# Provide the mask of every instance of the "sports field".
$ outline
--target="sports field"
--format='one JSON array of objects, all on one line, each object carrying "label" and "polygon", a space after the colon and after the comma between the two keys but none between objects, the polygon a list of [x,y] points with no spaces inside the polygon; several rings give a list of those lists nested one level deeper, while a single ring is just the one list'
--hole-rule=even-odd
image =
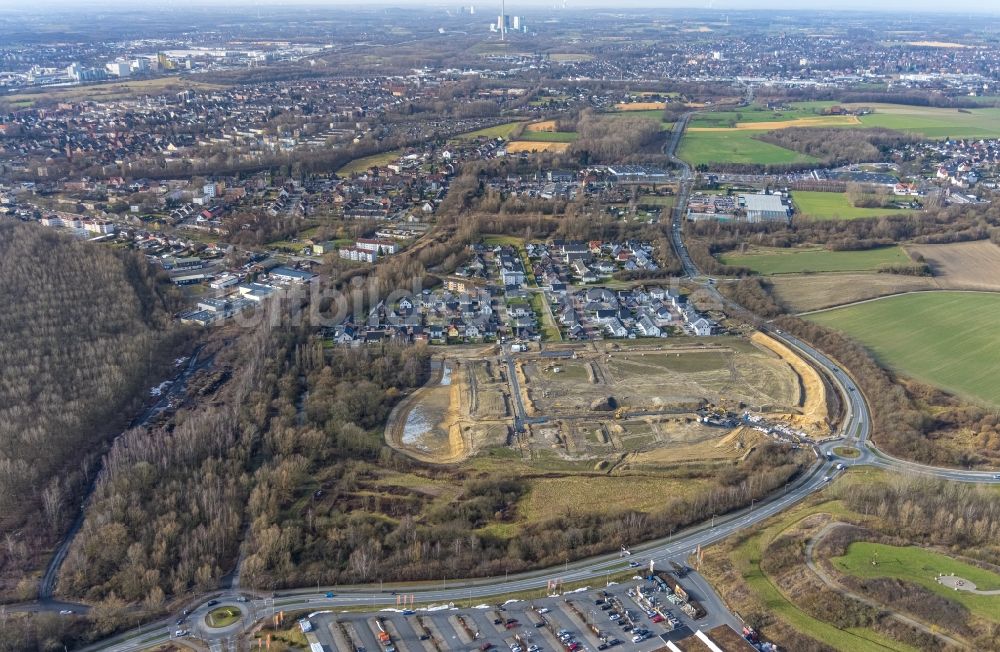
[{"label": "sports field", "polygon": [[766,130],[729,129],[720,131],[686,131],[678,149],[678,156],[693,166],[716,163],[781,164],[812,162],[819,160],[814,157],[755,139],[754,136],[764,133]]},{"label": "sports field", "polygon": [[812,314],[807,318],[820,324],[842,331],[861,342],[874,352],[881,363],[907,376],[981,403],[1000,407],[1000,379],[996,372],[1000,365],[1000,332],[996,327],[1000,314],[1000,294],[984,292],[951,292],[941,291],[894,296]]},{"label": "sports field", "polygon": [[979,568],[944,555],[918,547],[900,547],[867,542],[857,542],[851,544],[846,555],[831,560],[835,567],[843,573],[863,578],[889,577],[915,583],[947,598],[961,603],[974,613],[995,622],[1000,622],[1000,595],[979,595],[946,587],[936,581],[937,574],[953,574],[976,585],[977,590],[989,591],[1000,590],[1000,575]]},{"label": "sports field", "polygon": [[753,248],[743,254],[725,254],[719,257],[723,264],[747,267],[760,275],[793,274],[807,272],[846,272],[875,270],[885,264],[910,264],[911,260],[903,250],[896,246],[857,251],[830,251],[820,247],[798,248]]},{"label": "sports field", "polygon": [[804,216],[815,219],[852,219],[872,217],[879,217],[887,215],[903,215],[916,212],[912,209],[892,208],[859,208],[852,205],[846,193],[829,192],[795,191],[792,198],[798,212]]},{"label": "sports field", "polygon": [[985,108],[966,110],[884,104],[844,106],[867,106],[874,109],[874,113],[860,117],[863,125],[867,127],[881,127],[920,134],[929,138],[993,138],[1000,137],[1000,108]]}]

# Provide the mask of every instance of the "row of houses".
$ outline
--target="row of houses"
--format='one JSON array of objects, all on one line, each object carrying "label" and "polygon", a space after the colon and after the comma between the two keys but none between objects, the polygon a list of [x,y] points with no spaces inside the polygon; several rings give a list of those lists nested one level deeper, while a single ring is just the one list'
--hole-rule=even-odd
[{"label": "row of houses", "polygon": [[706,316],[701,314],[677,291],[655,287],[650,289],[614,290],[606,288],[592,288],[571,294],[553,295],[551,299],[558,323],[569,339],[581,340],[611,338],[665,337],[673,333],[680,333],[696,336],[708,336],[713,334],[716,324]]}]

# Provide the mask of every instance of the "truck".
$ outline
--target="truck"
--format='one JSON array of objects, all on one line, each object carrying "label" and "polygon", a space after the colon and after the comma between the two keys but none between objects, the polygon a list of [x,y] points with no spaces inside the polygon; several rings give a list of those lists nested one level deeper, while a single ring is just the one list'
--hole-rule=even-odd
[{"label": "truck", "polygon": [[671,592],[668,596],[668,601],[679,606],[681,610],[693,619],[697,620],[705,616],[706,612],[699,602],[691,598],[688,592],[679,582],[664,571],[656,571],[656,576],[665,582],[670,588]]},{"label": "truck", "polygon": [[391,646],[391,637],[384,626],[381,618],[376,618],[375,622],[378,629],[377,636],[380,643],[387,648]]}]

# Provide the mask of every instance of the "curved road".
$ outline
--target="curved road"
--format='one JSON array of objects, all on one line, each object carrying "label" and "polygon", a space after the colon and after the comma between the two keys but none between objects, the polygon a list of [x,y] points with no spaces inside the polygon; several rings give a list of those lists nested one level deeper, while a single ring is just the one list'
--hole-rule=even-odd
[{"label": "curved road", "polygon": [[[811,494],[821,490],[842,471],[838,466],[865,465],[930,476],[951,481],[1000,484],[1000,474],[931,467],[893,458],[879,451],[870,443],[871,419],[868,406],[860,390],[848,373],[827,356],[795,337],[765,325],[761,328],[794,349],[826,371],[838,386],[844,398],[845,414],[841,431],[837,437],[814,446],[817,460],[806,473],[766,499],[726,515],[705,515],[711,520],[668,537],[632,547],[633,559],[653,560],[660,568],[672,560],[683,563],[697,547],[709,545],[782,512]],[[616,554],[609,554],[567,564],[554,568],[502,578],[488,578],[407,585],[399,590],[413,595],[418,603],[446,603],[544,589],[553,578],[564,582],[603,581],[605,574],[621,572],[629,566]],[[369,586],[293,590],[270,598],[257,597],[241,605],[255,619],[275,609],[287,611],[370,605],[373,609],[396,606],[396,598],[389,589],[379,590]],[[690,280],[696,283],[700,273],[687,253],[682,238],[682,223],[685,200],[694,182],[690,167],[675,157],[677,145],[691,114],[685,114],[678,122],[664,150],[682,169],[681,188],[670,228],[672,243]],[[141,649],[172,636],[176,629],[190,627],[175,625],[176,616],[131,631],[90,648],[123,652]],[[697,586],[707,610],[727,615],[726,620],[735,621],[708,586],[699,586],[700,579],[693,573],[690,580]],[[211,630],[195,625],[195,634],[217,645],[239,632]],[[859,458],[839,460],[832,450],[839,446],[853,446],[861,452]],[[189,618],[189,622],[200,623],[209,607],[202,604]],[[236,593],[230,592],[218,594],[221,604],[236,604]],[[509,376],[516,379],[509,349],[503,351]],[[722,302],[729,303],[716,289],[710,280],[702,285]],[[523,421],[528,419],[519,405],[518,415]],[[337,592],[331,599],[324,596],[329,589]]]}]

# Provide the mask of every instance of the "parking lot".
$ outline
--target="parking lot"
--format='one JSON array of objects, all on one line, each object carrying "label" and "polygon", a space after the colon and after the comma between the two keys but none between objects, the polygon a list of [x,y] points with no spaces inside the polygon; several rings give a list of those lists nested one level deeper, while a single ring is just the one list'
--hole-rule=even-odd
[{"label": "parking lot", "polygon": [[628,582],[529,600],[510,601],[502,605],[487,604],[443,606],[439,608],[353,613],[317,612],[310,617],[316,638],[327,652],[438,652],[446,650],[496,650],[500,652],[549,652],[624,649],[645,652],[663,647],[665,639],[676,640],[690,635],[699,628],[706,629],[725,622],[723,614],[708,614],[695,620],[679,606],[664,582],[634,579]]}]

